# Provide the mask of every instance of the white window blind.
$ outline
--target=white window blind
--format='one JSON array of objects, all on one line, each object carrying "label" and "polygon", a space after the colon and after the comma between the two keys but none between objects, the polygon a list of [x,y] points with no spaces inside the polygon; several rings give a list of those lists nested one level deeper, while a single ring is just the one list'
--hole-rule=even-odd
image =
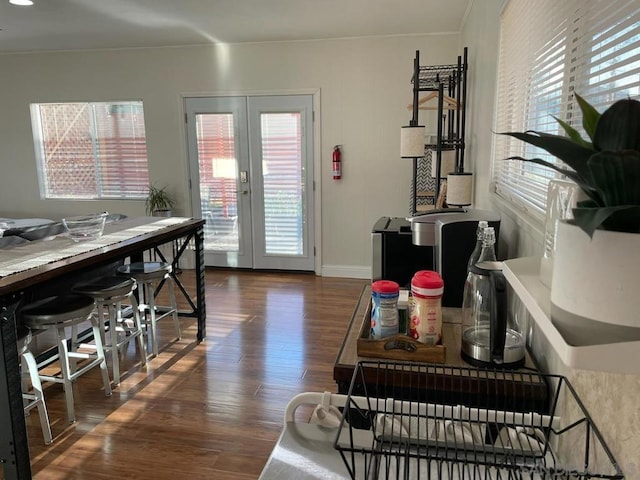
[{"label": "white window blind", "polygon": [[139,101],[122,102],[64,103],[31,104],[31,114],[42,198],[88,199],[146,198],[149,182],[143,104]]},{"label": "white window blind", "polygon": [[303,214],[307,211],[303,204],[304,200],[305,182],[303,154],[302,115],[298,112],[284,113],[261,113],[262,162],[265,241],[265,255],[304,255],[303,224],[307,221]]},{"label": "white window blind", "polygon": [[[510,0],[502,12],[497,94],[496,132],[533,130],[561,135],[565,134],[553,117],[563,119],[584,134],[581,115],[572,93],[577,92],[601,112],[617,99],[640,96],[640,3],[636,0]],[[493,185],[497,194],[540,221],[544,219],[548,181],[559,174],[542,166],[515,160],[504,160],[509,157],[540,158],[552,162],[560,162],[542,150],[508,136],[496,135],[493,165]]]}]

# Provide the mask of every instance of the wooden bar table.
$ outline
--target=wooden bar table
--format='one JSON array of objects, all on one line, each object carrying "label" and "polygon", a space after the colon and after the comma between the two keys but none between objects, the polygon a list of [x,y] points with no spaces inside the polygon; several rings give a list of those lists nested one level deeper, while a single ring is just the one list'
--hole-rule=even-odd
[{"label": "wooden bar table", "polygon": [[[204,288],[203,220],[179,217],[140,217],[126,219],[105,225],[104,235],[96,240],[75,243],[63,234],[50,239],[35,241],[0,251],[0,464],[4,470],[4,479],[9,480],[31,478],[30,462],[21,388],[21,377],[17,350],[16,327],[16,313],[27,292],[54,284],[62,279],[127,258],[136,261],[142,260],[144,252],[152,252],[164,260],[160,245],[170,244],[174,247],[173,264],[173,274],[176,285],[188,301],[191,311],[179,312],[183,316],[197,317],[197,340],[202,341],[206,335],[205,324],[206,312]],[[195,302],[176,276],[179,259],[191,244],[195,252],[196,296]]]}]

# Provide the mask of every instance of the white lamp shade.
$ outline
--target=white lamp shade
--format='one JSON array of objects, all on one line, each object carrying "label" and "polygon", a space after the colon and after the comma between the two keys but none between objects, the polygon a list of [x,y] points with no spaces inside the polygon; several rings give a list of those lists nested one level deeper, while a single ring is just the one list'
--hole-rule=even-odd
[{"label": "white lamp shade", "polygon": [[[448,174],[449,174],[455,171],[455,150],[442,150],[440,178],[447,178]],[[437,174],[437,152],[433,149],[431,156],[431,175],[434,179]]]},{"label": "white lamp shade", "polygon": [[425,126],[405,126],[401,128],[401,158],[412,158],[423,157],[425,153]]},{"label": "white lamp shade", "polygon": [[451,173],[447,176],[447,180],[446,203],[451,206],[467,206],[472,204],[472,197],[473,175],[470,173],[466,173]]}]

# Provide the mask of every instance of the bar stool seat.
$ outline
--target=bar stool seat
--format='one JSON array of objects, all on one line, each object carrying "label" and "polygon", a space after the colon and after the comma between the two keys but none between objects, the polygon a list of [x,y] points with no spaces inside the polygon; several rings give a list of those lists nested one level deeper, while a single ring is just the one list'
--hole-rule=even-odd
[{"label": "bar stool seat", "polygon": [[[72,291],[76,293],[92,297],[96,303],[97,316],[105,352],[110,352],[112,360],[113,384],[118,386],[120,382],[120,362],[119,355],[127,349],[130,342],[137,338],[141,364],[146,366],[146,351],[142,327],[137,300],[133,294],[136,284],[135,279],[122,277],[108,276],[91,281],[74,285]],[[122,303],[127,301],[130,305],[131,318],[122,314],[128,306]]]},{"label": "bar stool seat", "polygon": [[[33,330],[55,329],[57,338],[58,358],[61,369],[60,375],[48,375],[38,374],[41,380],[63,384],[65,393],[67,415],[69,423],[75,422],[75,414],[72,382],[96,366],[100,367],[106,396],[111,396],[111,390],[100,330],[97,320],[92,315],[95,305],[93,298],[87,296],[67,294],[59,296],[48,297],[29,304],[22,308],[21,313],[25,325]],[[72,352],[69,348],[69,338],[65,332],[65,328],[75,326],[86,321],[90,321],[95,343],[95,353],[76,352],[72,344]],[[71,361],[88,360],[78,369],[72,368]]]},{"label": "bar stool seat", "polygon": [[[159,350],[157,336],[157,322],[166,317],[172,316],[177,339],[181,338],[174,282],[172,276],[172,265],[165,262],[136,262],[123,265],[117,268],[118,275],[124,275],[133,278],[141,286],[139,290],[140,298],[140,310],[144,313],[142,319],[143,323],[150,325],[150,336],[153,355],[157,357]],[[161,286],[163,282],[167,284],[170,304],[167,308],[155,305],[155,286]]]},{"label": "bar stool seat", "polygon": [[[27,415],[34,408],[38,409],[40,423],[45,444],[52,444],[52,435],[41,382],[39,377],[37,363],[33,354],[29,349],[29,345],[32,337],[31,331],[25,327],[19,326],[17,332],[18,354],[21,360],[22,380],[22,393],[24,401],[24,410]],[[29,389],[27,378],[30,379],[31,389]]]}]

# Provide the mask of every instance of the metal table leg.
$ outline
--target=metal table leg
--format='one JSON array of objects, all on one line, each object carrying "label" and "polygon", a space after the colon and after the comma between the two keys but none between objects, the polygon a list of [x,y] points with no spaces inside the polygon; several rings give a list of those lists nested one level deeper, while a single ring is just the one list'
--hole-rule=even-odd
[{"label": "metal table leg", "polygon": [[21,378],[17,349],[17,342],[15,320],[15,313],[18,302],[14,299],[0,306],[0,433],[0,463],[4,470],[4,476],[5,480],[32,479],[27,436],[22,399]]},{"label": "metal table leg", "polygon": [[195,234],[195,272],[196,276],[197,304],[197,322],[198,326],[197,333],[197,341],[203,341],[206,336],[206,315],[205,292],[205,279],[204,256],[204,231],[202,226],[200,226]]},{"label": "metal table leg", "polygon": [[[185,237],[178,240],[180,242],[176,247],[174,244],[174,257],[172,261],[173,268],[171,275],[177,288],[178,288],[191,309],[191,311],[180,311],[179,315],[183,316],[194,317],[197,319],[197,340],[202,341],[206,336],[206,314],[205,291],[204,243],[204,230],[201,225],[196,231],[190,233]],[[179,268],[179,260],[188,248],[192,240],[195,248],[195,263],[196,297],[195,303],[178,276]],[[159,246],[155,246],[153,250],[154,254],[163,262],[168,262]],[[156,296],[165,282],[161,281],[156,288],[155,292]]]}]

